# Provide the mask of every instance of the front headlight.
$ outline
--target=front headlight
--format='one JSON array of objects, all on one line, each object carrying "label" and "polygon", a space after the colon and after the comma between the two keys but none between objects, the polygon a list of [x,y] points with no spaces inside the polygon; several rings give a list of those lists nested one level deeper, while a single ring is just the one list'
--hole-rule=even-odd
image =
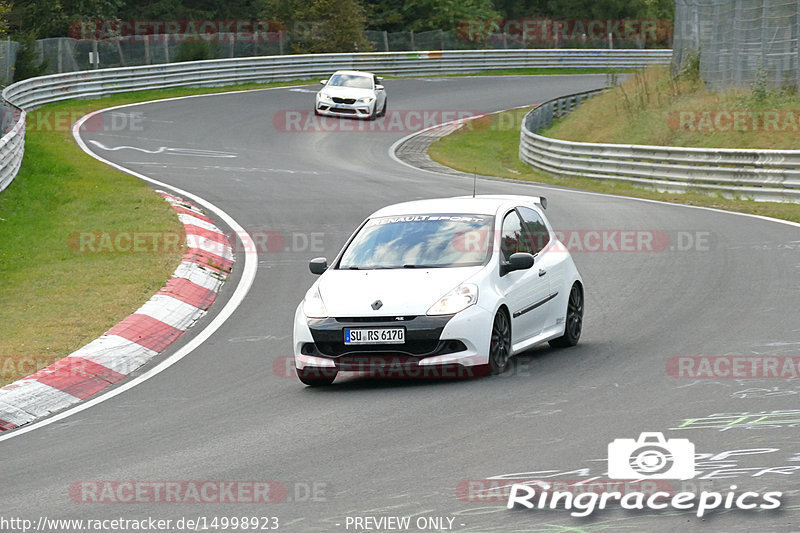
[{"label": "front headlight", "polygon": [[427,311],[427,315],[444,315],[455,314],[464,310],[477,302],[478,296],[478,287],[473,284],[464,284],[457,287],[445,295]]},{"label": "front headlight", "polygon": [[312,288],[307,293],[303,302],[303,313],[308,318],[325,318],[329,315],[319,292],[318,288]]},{"label": "front headlight", "polygon": [[365,97],[358,99],[358,103],[369,104],[376,98],[373,97]]},{"label": "front headlight", "polygon": [[325,101],[330,101],[331,99],[331,97],[325,93],[321,92],[319,92],[318,95],[319,99]]}]

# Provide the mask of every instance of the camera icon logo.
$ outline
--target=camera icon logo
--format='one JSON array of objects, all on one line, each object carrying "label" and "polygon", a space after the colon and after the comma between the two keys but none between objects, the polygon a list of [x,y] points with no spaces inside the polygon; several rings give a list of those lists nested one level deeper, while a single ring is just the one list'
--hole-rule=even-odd
[{"label": "camera icon logo", "polygon": [[687,439],[673,439],[665,440],[663,433],[657,432],[642,432],[638,439],[616,439],[608,445],[608,474],[611,479],[677,479],[684,480],[693,478],[695,474],[695,445]]}]

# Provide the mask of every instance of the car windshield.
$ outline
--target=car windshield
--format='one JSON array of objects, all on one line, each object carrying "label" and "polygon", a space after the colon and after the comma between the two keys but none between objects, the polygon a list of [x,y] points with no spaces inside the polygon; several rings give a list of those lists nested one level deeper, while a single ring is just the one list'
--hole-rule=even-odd
[{"label": "car windshield", "polygon": [[474,266],[484,264],[491,250],[485,244],[493,226],[494,217],[486,215],[466,214],[418,214],[412,215],[373,218],[367,221],[346,249],[338,265],[339,269],[431,268]]},{"label": "car windshield", "polygon": [[372,78],[368,76],[348,74],[334,74],[328,81],[328,86],[335,86],[364,89],[372,89]]}]

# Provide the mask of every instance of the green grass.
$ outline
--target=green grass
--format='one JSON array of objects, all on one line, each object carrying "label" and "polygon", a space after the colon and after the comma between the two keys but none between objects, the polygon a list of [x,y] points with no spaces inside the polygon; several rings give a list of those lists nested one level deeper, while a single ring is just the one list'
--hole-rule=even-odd
[{"label": "green grass", "polygon": [[800,145],[800,96],[793,87],[776,90],[761,88],[750,90],[737,89],[720,92],[708,92],[700,82],[691,77],[671,78],[667,67],[652,67],[635,73],[622,85],[585,103],[578,113],[572,113],[542,133],[547,136],[574,141],[719,148],[799,149]]},{"label": "green grass", "polygon": [[111,106],[162,98],[260,88],[291,84],[285,83],[255,84],[213,88],[186,88],[121,94],[94,100],[65,101],[49,105],[29,114],[25,156],[18,176],[0,196],[0,277],[4,281],[0,295],[0,386],[25,376],[56,361],[97,337],[140,306],[166,282],[180,261],[181,249],[143,253],[89,253],[76,251],[79,232],[163,232],[183,238],[183,228],[170,206],[142,181],[115,170],[84,154],[75,143],[70,132],[70,120],[55,122],[53,112],[71,118]]},{"label": "green grass", "polygon": [[0,195],[0,277],[4,280],[0,295],[0,384],[5,384],[61,358],[102,333],[147,300],[169,277],[179,261],[180,253],[78,253],[71,245],[78,231],[153,231],[183,234],[183,229],[170,206],[141,181],[110,169],[80,152],[68,133],[30,131],[26,137],[26,153],[20,173],[10,187]]},{"label": "green grass", "polygon": [[[499,113],[471,121],[468,126],[436,141],[430,146],[429,155],[437,162],[465,172],[557,185],[591,191],[693,205],[711,207],[760,215],[800,222],[800,205],[736,200],[692,192],[682,194],[658,192],[636,187],[625,182],[576,177],[556,177],[534,170],[518,159],[519,133],[522,118],[531,108],[524,108]],[[581,113],[582,109],[572,115]]]}]

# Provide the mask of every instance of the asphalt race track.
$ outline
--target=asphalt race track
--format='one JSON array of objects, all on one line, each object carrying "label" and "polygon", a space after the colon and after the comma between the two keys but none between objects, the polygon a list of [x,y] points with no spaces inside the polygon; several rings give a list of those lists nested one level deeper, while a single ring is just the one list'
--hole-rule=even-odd
[{"label": "asphalt race track", "polygon": [[[122,109],[113,113],[138,113],[138,127],[83,135],[95,153],[130,169],[198,195],[223,209],[249,232],[272,243],[259,251],[257,278],[242,305],[210,339],[178,363],[121,395],[47,426],[0,442],[2,516],[29,519],[171,519],[173,526],[180,518],[279,517],[280,531],[392,531],[388,517],[411,517],[409,531],[677,531],[800,531],[800,379],[737,379],[719,376],[712,378],[673,377],[668,360],[683,356],[800,356],[800,232],[797,226],[726,213],[498,180],[478,180],[478,193],[545,194],[549,199],[548,214],[555,227],[576,236],[584,251],[572,252],[586,283],[585,327],[580,345],[571,349],[538,348],[519,357],[506,375],[476,380],[387,380],[341,375],[330,389],[308,389],[287,372],[294,309],[314,279],[306,265],[313,256],[333,257],[355,226],[374,209],[398,201],[472,193],[472,180],[413,170],[390,159],[387,148],[410,131],[280,131],[284,111],[311,112],[315,85],[166,101]],[[481,491],[492,476],[570,483],[605,476],[608,443],[649,431],[695,443],[698,475],[688,482],[672,481],[672,491],[783,492],[780,510],[723,510],[698,518],[693,511],[607,509],[579,519],[565,509],[505,509],[506,498]],[[421,112],[449,121],[457,111],[494,111],[605,85],[605,75],[444,78],[386,80],[390,111]],[[188,503],[90,501],[90,482],[135,482],[275,482],[272,494],[288,491],[278,503]],[[654,238],[655,249],[616,250],[613,241],[624,229]],[[213,314],[234,291],[245,257],[240,249],[232,280],[224,286]],[[159,360],[178,350],[213,317],[208,316]]]}]

